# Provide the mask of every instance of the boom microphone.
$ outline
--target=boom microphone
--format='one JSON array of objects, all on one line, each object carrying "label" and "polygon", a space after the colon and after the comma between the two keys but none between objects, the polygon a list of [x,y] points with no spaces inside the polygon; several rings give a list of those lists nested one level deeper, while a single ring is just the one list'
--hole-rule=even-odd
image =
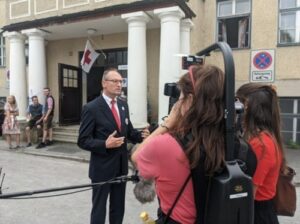
[{"label": "boom microphone", "polygon": [[[154,201],[156,195],[155,191],[154,184],[153,180],[145,180],[143,177],[139,176],[138,175],[138,171],[136,168],[134,163],[130,163],[133,165],[134,173],[134,175],[138,176],[139,180],[136,184],[133,190],[134,195],[135,197],[140,203],[145,204],[145,203]],[[136,145],[131,149],[131,153],[132,155],[137,148],[137,145]]]},{"label": "boom microphone", "polygon": [[151,202],[155,199],[156,193],[155,194],[154,184],[152,180],[145,180],[144,178],[140,177],[139,178],[140,181],[137,183],[136,184],[133,190],[133,192],[137,200],[143,204],[148,203],[146,202]]}]

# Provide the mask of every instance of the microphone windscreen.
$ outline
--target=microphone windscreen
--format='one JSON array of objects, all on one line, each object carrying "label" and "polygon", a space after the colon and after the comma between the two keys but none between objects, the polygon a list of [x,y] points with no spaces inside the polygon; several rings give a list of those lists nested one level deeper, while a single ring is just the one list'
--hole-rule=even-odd
[{"label": "microphone windscreen", "polygon": [[148,202],[152,202],[155,198],[156,195],[155,190],[154,184],[152,180],[146,180],[141,177],[140,176],[140,181],[136,184],[133,190],[135,196],[137,200],[143,204],[147,203]]}]

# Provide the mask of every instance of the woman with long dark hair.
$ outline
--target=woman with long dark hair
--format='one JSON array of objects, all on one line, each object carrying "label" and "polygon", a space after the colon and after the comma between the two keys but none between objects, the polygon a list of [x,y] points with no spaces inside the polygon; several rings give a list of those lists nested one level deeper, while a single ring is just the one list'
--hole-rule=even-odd
[{"label": "woman with long dark hair", "polygon": [[[174,208],[167,223],[177,223],[194,224],[196,219],[196,209],[193,188],[193,184],[191,179],[187,179],[192,169],[199,165],[199,162],[203,161],[206,173],[212,173],[220,169],[224,163],[224,109],[223,104],[224,82],[224,74],[218,67],[210,65],[203,65],[190,68],[189,72],[182,76],[178,82],[178,86],[181,92],[178,102],[174,106],[170,114],[164,121],[137,149],[132,156],[132,159],[136,164],[141,176],[147,179],[153,179],[155,182],[156,190],[160,203],[160,207],[164,216],[168,213],[185,181],[189,180],[184,190]],[[188,144],[184,148],[177,139],[181,139],[188,135],[190,136]],[[200,152],[202,148],[205,152]]]},{"label": "woman with long dark hair", "polygon": [[280,132],[280,112],[277,94],[275,88],[269,85],[265,85],[254,83],[242,85],[237,91],[236,97],[245,105],[245,112],[242,124],[244,131],[244,137],[249,142],[257,157],[257,167],[253,178],[255,201],[255,224],[274,224],[279,223],[275,212],[272,200],[276,193],[276,186],[280,170],[285,168],[285,159]]}]

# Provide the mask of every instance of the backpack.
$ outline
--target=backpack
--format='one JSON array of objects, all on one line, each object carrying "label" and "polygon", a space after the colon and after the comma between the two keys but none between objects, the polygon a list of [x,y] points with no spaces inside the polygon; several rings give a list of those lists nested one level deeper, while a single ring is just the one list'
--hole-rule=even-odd
[{"label": "backpack", "polygon": [[[208,224],[207,217],[209,212],[208,211],[209,203],[208,197],[210,197],[210,193],[211,183],[214,178],[212,176],[208,176],[205,172],[204,162],[205,160],[205,149],[201,146],[199,147],[200,153],[200,159],[197,167],[191,170],[191,175],[193,182],[194,196],[196,208],[197,213],[196,224]],[[256,156],[250,145],[246,141],[241,138],[236,136],[235,139],[234,156],[240,169],[251,179],[255,172],[257,164]],[[176,139],[182,147],[183,151],[187,148],[187,144],[191,138],[191,135],[187,135],[182,139],[175,137]],[[214,176],[220,176],[224,170],[222,170],[219,172],[214,174]]]}]

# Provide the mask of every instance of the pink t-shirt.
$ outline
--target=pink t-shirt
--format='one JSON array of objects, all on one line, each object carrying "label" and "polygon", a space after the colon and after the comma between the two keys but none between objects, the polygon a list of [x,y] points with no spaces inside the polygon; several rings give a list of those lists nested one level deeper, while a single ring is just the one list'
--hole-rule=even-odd
[{"label": "pink t-shirt", "polygon": [[[136,159],[138,168],[140,175],[146,179],[154,179],[156,184],[156,192],[160,200],[162,211],[167,214],[185,181],[190,173],[190,168],[189,163],[181,147],[175,139],[170,134],[165,134],[154,137],[141,150]],[[191,178],[172,212],[171,218],[181,223],[188,224],[194,224],[196,217],[196,212],[192,181]]]}]

